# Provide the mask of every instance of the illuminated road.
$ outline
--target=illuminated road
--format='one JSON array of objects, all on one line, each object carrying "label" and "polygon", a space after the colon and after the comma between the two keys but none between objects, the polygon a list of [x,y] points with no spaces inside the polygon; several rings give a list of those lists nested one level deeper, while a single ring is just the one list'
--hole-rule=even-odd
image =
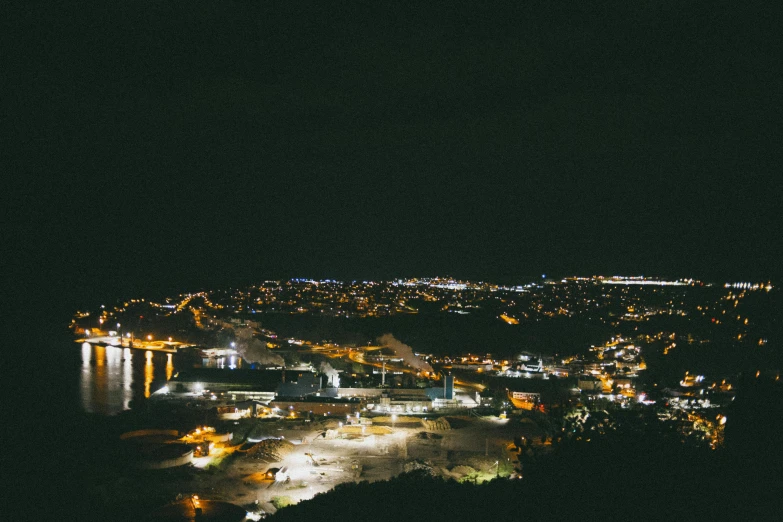
[{"label": "illuminated road", "polygon": [[455,378],[455,385],[464,388],[469,388],[479,392],[483,392],[486,388],[486,386],[480,383],[470,382]]},{"label": "illuminated road", "polygon": [[179,347],[193,346],[182,343],[171,341],[147,341],[137,338],[132,340],[128,338],[120,338],[112,336],[100,336],[98,337],[84,338],[78,339],[74,342],[81,344],[85,343],[136,349],[143,350],[156,351],[170,353],[176,353]]},{"label": "illuminated road", "polygon": [[513,325],[517,325],[519,324],[519,320],[518,320],[512,316],[505,314],[501,314],[500,317],[502,320],[508,324]]},{"label": "illuminated road", "polygon": [[194,317],[194,320],[196,325],[198,329],[204,330],[206,329],[202,322],[202,315],[200,311],[193,307],[188,308],[192,313]]},{"label": "illuminated road", "polygon": [[[370,362],[365,360],[364,356],[366,351],[376,351],[381,349],[381,346],[367,346],[360,349],[352,350],[347,353],[348,358],[352,361],[358,363],[365,365],[373,366],[379,368],[383,366],[381,362]],[[387,368],[391,367],[391,363],[387,361]],[[403,371],[407,371],[404,368]]]}]

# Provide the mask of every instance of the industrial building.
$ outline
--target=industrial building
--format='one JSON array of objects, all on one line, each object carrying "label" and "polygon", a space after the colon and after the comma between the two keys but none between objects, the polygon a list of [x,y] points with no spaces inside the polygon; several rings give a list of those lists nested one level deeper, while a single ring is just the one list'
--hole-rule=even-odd
[{"label": "industrial building", "polygon": [[323,382],[323,376],[318,377],[315,373],[309,372],[293,372],[289,371],[284,371],[283,375],[284,381],[279,384],[276,390],[277,396],[288,397],[303,397],[316,394],[321,390]]},{"label": "industrial building", "polygon": [[[237,402],[252,401],[278,407],[282,410],[332,414],[354,413],[365,406],[367,410],[380,412],[423,413],[439,409],[471,408],[480,405],[480,396],[476,394],[455,393],[454,376],[444,376],[442,387],[418,388],[323,388],[323,377],[308,370],[272,370],[196,368],[174,375],[169,386],[174,393],[215,394]],[[227,417],[247,415],[237,407],[231,411],[227,409],[219,412]],[[258,404],[252,414],[256,416]],[[334,406],[322,406],[327,403]]]},{"label": "industrial building", "polygon": [[420,388],[340,388],[322,389],[319,395],[324,396],[361,398],[365,403],[368,410],[377,412],[420,413],[441,409],[455,409],[477,407],[480,403],[480,394],[457,393],[454,388],[454,377],[449,375],[444,377],[442,387]]},{"label": "industrial building", "polygon": [[171,391],[179,393],[190,393],[201,394],[206,392],[227,394],[238,400],[253,399],[267,401],[274,398],[275,392],[283,378],[281,370],[263,370],[241,369],[227,370],[215,368],[194,368],[187,371],[177,373],[171,380],[169,387]]},{"label": "industrial building", "polygon": [[432,401],[428,396],[425,389],[415,388],[417,389],[393,389],[381,395],[377,403],[370,405],[369,403],[367,408],[376,411],[399,413],[422,413],[432,410]]},{"label": "industrial building", "polygon": [[201,394],[207,392],[230,396],[234,401],[254,400],[267,403],[279,395],[290,396],[304,396],[318,393],[321,386],[321,380],[312,372],[305,370],[266,370],[238,369],[228,370],[216,368],[195,368],[177,374],[171,379],[170,390],[177,393],[190,393]]},{"label": "industrial building", "polygon": [[298,414],[329,415],[349,415],[357,413],[361,411],[363,404],[361,400],[354,398],[345,398],[327,397],[309,396],[307,397],[279,397],[270,402],[269,406],[280,411]]}]

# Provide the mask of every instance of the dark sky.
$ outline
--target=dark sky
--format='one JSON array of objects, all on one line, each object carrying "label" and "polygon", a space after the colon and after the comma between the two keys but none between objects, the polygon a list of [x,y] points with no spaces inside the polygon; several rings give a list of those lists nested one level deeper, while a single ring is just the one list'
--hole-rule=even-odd
[{"label": "dark sky", "polygon": [[355,279],[437,275],[512,281],[535,274],[653,274],[712,278],[775,277],[779,276],[783,67],[780,50],[781,9],[776,2],[667,1],[569,2],[451,2],[422,8],[423,2],[273,2],[257,0],[119,1],[80,0],[67,2],[25,2],[3,19],[2,162],[8,280],[29,290],[36,287],[80,297],[198,287],[294,276]]}]

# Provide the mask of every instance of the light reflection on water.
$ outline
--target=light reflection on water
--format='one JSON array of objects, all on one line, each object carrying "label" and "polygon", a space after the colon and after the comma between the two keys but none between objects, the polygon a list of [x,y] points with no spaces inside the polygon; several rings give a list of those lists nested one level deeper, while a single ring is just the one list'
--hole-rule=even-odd
[{"label": "light reflection on water", "polygon": [[128,397],[123,400],[123,410],[130,409],[130,398],[132,395],[131,381],[132,383],[131,370],[131,348],[123,348],[123,366],[122,377],[124,397]]},{"label": "light reflection on water", "polygon": [[178,365],[185,367],[178,354],[161,352],[136,350],[111,346],[102,346],[83,343],[81,347],[80,388],[82,408],[87,412],[111,415],[132,408],[132,400],[137,403],[148,397],[162,386],[176,374]]},{"label": "light reflection on water", "polygon": [[167,354],[166,371],[166,379],[167,381],[171,380],[174,371],[173,360],[173,355],[170,353]]},{"label": "light reflection on water", "polygon": [[[198,365],[199,359],[194,360],[189,356],[179,353],[175,354],[157,351],[94,345],[85,342],[81,346],[80,384],[81,404],[83,409],[88,412],[106,415],[112,415],[135,407],[162,387],[179,371]],[[239,356],[200,359],[201,366],[209,368],[234,369],[248,366]]]},{"label": "light reflection on water", "polygon": [[154,366],[152,361],[153,357],[152,351],[148,350],[145,352],[145,356],[146,362],[145,361],[144,380],[144,397],[149,399],[150,393],[150,387],[152,383],[154,376]]}]

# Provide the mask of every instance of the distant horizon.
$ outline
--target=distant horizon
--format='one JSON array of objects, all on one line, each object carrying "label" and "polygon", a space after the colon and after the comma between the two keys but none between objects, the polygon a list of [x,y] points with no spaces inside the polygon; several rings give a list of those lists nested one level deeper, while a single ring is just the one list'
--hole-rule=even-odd
[{"label": "distant horizon", "polygon": [[545,281],[560,281],[571,278],[600,279],[619,278],[623,279],[640,278],[655,281],[685,281],[690,280],[712,286],[739,283],[762,284],[771,284],[773,289],[777,287],[775,278],[727,278],[719,279],[715,278],[703,279],[696,277],[676,277],[661,275],[650,275],[632,274],[628,275],[614,274],[610,275],[602,274],[583,275],[579,274],[540,274],[520,276],[514,281],[501,281],[487,278],[483,279],[473,279],[448,275],[439,275],[365,279],[339,279],[330,277],[320,278],[298,276],[283,278],[260,278],[251,282],[234,282],[194,285],[176,285],[166,288],[148,288],[135,293],[116,292],[111,294],[108,290],[101,292],[96,292],[90,296],[85,295],[80,301],[90,301],[94,307],[100,300],[107,300],[141,298],[162,298],[190,293],[205,292],[236,288],[247,288],[259,286],[267,282],[306,282],[311,281],[320,283],[331,282],[338,284],[359,283],[393,283],[397,281],[447,279],[463,283],[499,285],[510,287]]},{"label": "distant horizon", "polygon": [[58,307],[121,295],[142,295],[211,286],[242,286],[264,279],[391,280],[412,275],[445,274],[461,279],[516,283],[548,274],[641,274],[709,280],[780,280],[780,140],[778,27],[767,3],[748,2],[707,9],[699,2],[665,1],[659,10],[645,4],[553,6],[547,3],[465,4],[444,9],[421,4],[362,2],[338,10],[317,2],[287,4],[190,2],[162,7],[156,2],[106,4],[91,0],[84,3],[27,3],[10,19],[8,84],[14,101],[5,120],[14,126],[4,149],[5,178],[4,269],[13,308],[36,310],[44,303]]}]

